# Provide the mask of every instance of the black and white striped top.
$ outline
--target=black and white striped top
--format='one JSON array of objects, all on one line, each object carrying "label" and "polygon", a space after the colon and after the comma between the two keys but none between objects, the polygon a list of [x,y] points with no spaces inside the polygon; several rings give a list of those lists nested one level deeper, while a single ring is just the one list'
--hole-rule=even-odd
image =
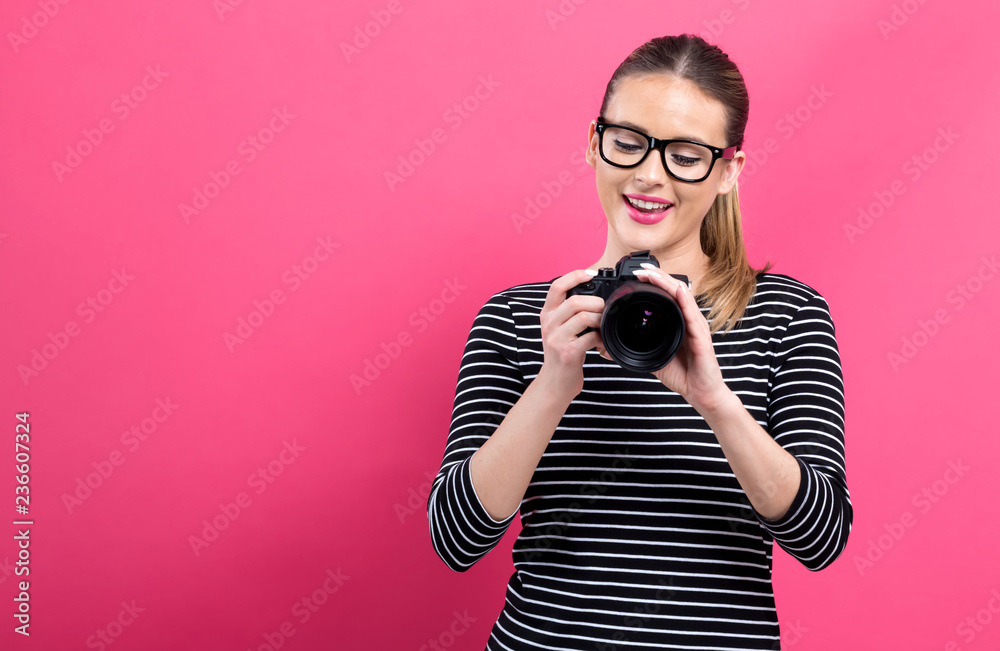
[{"label": "black and white striped top", "polygon": [[[686,401],[651,374],[633,373],[589,350],[584,365],[584,387],[565,412],[537,468],[519,508],[523,529],[513,546],[514,571],[507,585],[505,605],[493,627],[487,650],[667,649],[778,649],[780,636],[771,579],[773,541],[811,570],[820,570],[834,561],[846,546],[853,515],[845,474],[843,380],[833,321],[826,300],[813,288],[784,274],[763,273],[740,325],[730,332],[713,334],[714,349],[725,380],[757,422],[800,462],[801,485],[787,514],[775,521],[764,520],[750,505],[708,424]],[[470,457],[488,438],[539,371],[543,360],[539,316],[552,281],[518,285],[493,295],[475,317],[462,357],[446,450],[427,503],[431,539],[436,553],[451,569],[464,572],[498,543],[516,513],[498,523],[487,513],[475,493],[470,474]],[[703,315],[709,312],[703,296],[698,296]]]}]

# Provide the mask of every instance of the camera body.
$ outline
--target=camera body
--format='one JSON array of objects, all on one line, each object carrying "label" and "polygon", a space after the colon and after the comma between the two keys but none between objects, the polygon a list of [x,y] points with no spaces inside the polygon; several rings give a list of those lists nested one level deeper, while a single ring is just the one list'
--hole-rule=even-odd
[{"label": "camera body", "polygon": [[[602,342],[612,359],[624,368],[641,373],[651,373],[667,365],[682,345],[685,332],[684,320],[680,308],[668,292],[650,283],[637,279],[634,274],[644,262],[659,267],[658,261],[648,250],[631,253],[621,258],[614,268],[601,268],[592,280],[578,285],[567,292],[567,297],[575,295],[594,295],[604,299],[605,305],[600,328]],[[669,274],[683,282],[690,288],[690,281],[684,274]],[[595,330],[589,327],[578,335]]]}]

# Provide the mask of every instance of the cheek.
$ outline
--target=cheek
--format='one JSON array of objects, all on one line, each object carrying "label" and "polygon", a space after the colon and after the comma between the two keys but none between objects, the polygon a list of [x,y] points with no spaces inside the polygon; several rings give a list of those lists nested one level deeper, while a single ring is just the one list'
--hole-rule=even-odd
[{"label": "cheek", "polygon": [[700,188],[685,188],[674,191],[679,203],[683,206],[693,207],[707,211],[714,200],[715,194],[704,190]]},{"label": "cheek", "polygon": [[620,200],[621,188],[620,180],[607,174],[597,176],[597,187],[599,195],[603,202],[612,205]]}]

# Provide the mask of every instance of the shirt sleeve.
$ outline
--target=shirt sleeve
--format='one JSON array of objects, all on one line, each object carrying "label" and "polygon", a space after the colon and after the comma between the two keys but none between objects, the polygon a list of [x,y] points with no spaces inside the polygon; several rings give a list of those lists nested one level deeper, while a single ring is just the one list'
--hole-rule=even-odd
[{"label": "shirt sleeve", "polygon": [[842,372],[834,325],[827,302],[822,296],[812,295],[797,311],[778,345],[770,373],[767,415],[768,431],[775,440],[798,461],[801,480],[799,488],[787,512],[777,520],[768,520],[755,511],[755,515],[779,546],[812,571],[821,570],[834,561],[845,548],[853,519],[853,510],[846,481],[845,448],[845,405]]},{"label": "shirt sleeve", "polygon": [[471,458],[502,422],[507,413],[525,391],[527,385],[517,361],[517,350],[514,322],[507,299],[502,294],[495,294],[482,307],[473,322],[461,360],[449,433],[440,469],[433,482],[427,504],[427,511],[431,540],[435,553],[454,571],[465,571],[497,545],[519,510],[498,521],[491,517],[480,501],[471,479]]}]

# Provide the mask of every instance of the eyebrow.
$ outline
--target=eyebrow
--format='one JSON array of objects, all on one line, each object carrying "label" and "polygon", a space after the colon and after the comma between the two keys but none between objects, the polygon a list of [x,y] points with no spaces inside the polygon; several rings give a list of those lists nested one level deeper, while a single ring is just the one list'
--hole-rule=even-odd
[{"label": "eyebrow", "polygon": [[[629,121],[625,120],[615,121],[609,120],[609,122],[634,129],[646,134],[649,135],[649,132],[644,128]],[[702,143],[707,143],[707,141],[697,136],[689,134],[682,134],[673,139],[693,140]]]}]

